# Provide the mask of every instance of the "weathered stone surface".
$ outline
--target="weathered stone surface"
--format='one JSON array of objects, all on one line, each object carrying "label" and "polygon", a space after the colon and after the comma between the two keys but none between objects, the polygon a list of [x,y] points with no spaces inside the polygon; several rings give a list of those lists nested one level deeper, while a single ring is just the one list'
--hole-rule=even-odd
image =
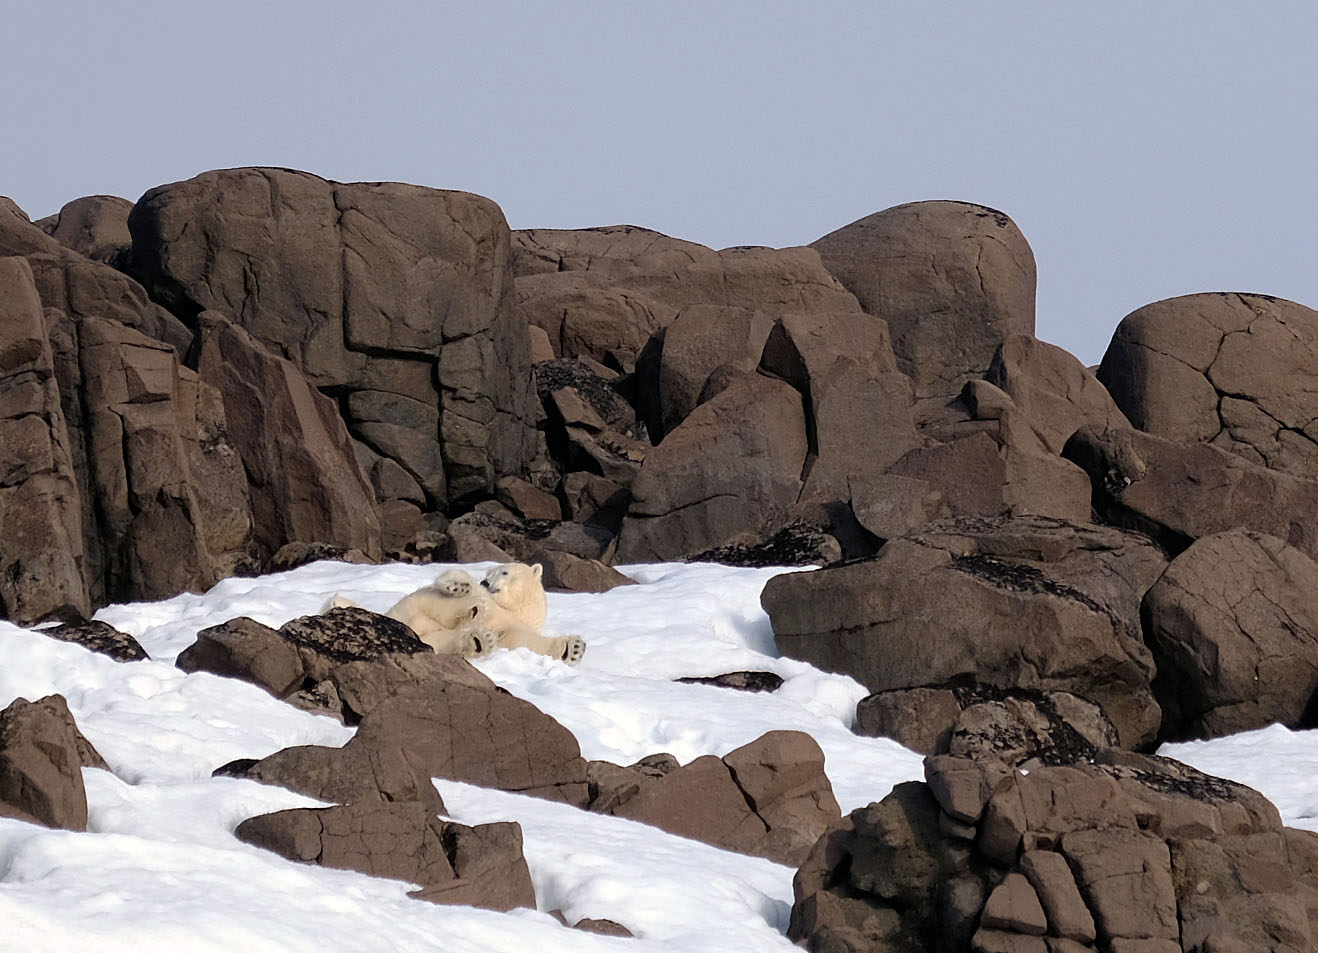
[{"label": "weathered stone surface", "polygon": [[128,217],[134,204],[127,199],[108,195],[95,195],[76,199],[65,204],[57,214],[33,223],[66,247],[88,258],[108,264],[119,264],[131,247],[132,239],[128,227]]},{"label": "weathered stone surface", "polygon": [[440,446],[449,502],[489,490],[496,474],[521,472],[533,451],[530,410],[529,347],[525,323],[514,311],[508,267],[509,233],[501,212],[492,202],[475,196],[392,183],[335,184],[307,174],[277,169],[231,169],[150,190],[130,215],[136,270],[153,295],[179,314],[193,316],[209,308],[226,313],[258,340],[302,370],[316,387],[390,392],[439,409],[440,427],[427,435]]},{"label": "weathered stone surface", "polygon": [[746,534],[761,538],[777,528],[773,525],[797,498],[808,447],[800,396],[790,385],[756,376],[742,379],[700,407],[648,454],[632,486],[633,502],[619,536],[619,562],[662,561],[741,541]]},{"label": "weathered stone surface", "polygon": [[915,429],[910,381],[897,369],[886,323],[856,312],[833,314],[790,315],[779,319],[766,343],[761,365],[765,371],[790,383],[801,393],[806,410],[810,457],[804,478],[803,500],[821,502],[854,500],[852,482],[883,471],[920,443]]},{"label": "weathered stone surface", "polygon": [[497,480],[495,488],[495,498],[506,505],[523,519],[546,520],[558,521],[562,519],[561,506],[555,496],[518,477],[506,476]]},{"label": "weathered stone surface", "polygon": [[1185,442],[1207,442],[1259,464],[1309,480],[1318,479],[1318,385],[1318,312],[1292,302],[1264,295],[1215,293],[1187,295],[1150,304],[1128,315],[1118,327],[1098,373],[1134,426],[1158,436]]},{"label": "weathered stone surface", "polygon": [[284,624],[277,633],[282,640],[296,648],[306,677],[317,683],[329,677],[334,666],[356,661],[378,661],[392,654],[414,655],[433,651],[408,626],[386,616],[356,607],[330,609],[324,613],[300,617]]},{"label": "weathered stone surface", "polygon": [[1085,746],[1102,747],[1118,744],[1117,732],[1099,705],[1069,692],[957,687],[897,689],[874,693],[857,703],[856,733],[874,737],[888,737],[922,754],[953,752],[959,756],[990,754],[1008,761],[1041,756],[1048,764],[1084,756]]},{"label": "weathered stone surface", "polygon": [[101,573],[90,582],[93,599],[162,599],[185,590],[203,590],[251,562],[250,539],[252,524],[242,461],[229,439],[225,411],[218,392],[180,364],[173,349],[117,322],[86,317],[76,327],[80,384],[82,459],[88,462],[88,490],[84,495],[85,525],[96,525]]},{"label": "weathered stone surface", "polygon": [[1066,953],[1095,949],[1144,953],[1225,950],[1296,951],[1310,948],[1308,914],[1318,897],[1311,875],[1318,857],[1318,836],[1282,828],[1276,809],[1257,793],[1168,760],[1107,748],[1072,763],[1023,769],[990,756],[926,758],[927,784],[899,784],[885,800],[853,812],[821,837],[796,875],[789,937],[814,950],[961,950]]},{"label": "weathered stone surface", "polygon": [[1028,244],[1010,218],[994,210],[961,202],[919,202],[895,207],[863,218],[812,243],[828,269],[855,296],[867,313],[884,319],[890,327],[899,368],[912,380],[917,400],[955,397],[967,379],[982,377],[1001,342],[1012,334],[1034,335],[1035,262]]},{"label": "weathered stone surface", "polygon": [[1153,685],[1164,707],[1164,737],[1218,737],[1279,722],[1293,728],[1309,726],[1314,716],[1311,706],[1318,683],[1318,608],[1312,600],[1318,589],[1318,564],[1278,538],[1239,528],[1201,538],[1174,560],[1144,598],[1145,638],[1157,662],[1158,676]]},{"label": "weathered stone surface", "polygon": [[1106,522],[1150,533],[1171,553],[1178,554],[1197,538],[1239,527],[1279,537],[1312,558],[1318,558],[1318,484],[1248,462],[1241,457],[1208,445],[1179,443],[1134,430],[1099,431],[1084,426],[1068,441],[1063,454],[1091,475],[1094,511]]},{"label": "weathered stone surface", "polygon": [[775,316],[792,313],[859,310],[855,300],[822,265],[818,254],[809,248],[730,248],[719,251],[633,226],[615,226],[575,230],[537,229],[513,232],[513,269],[518,276],[562,272],[587,272],[611,287],[637,293],[676,310],[699,304],[752,308]]},{"label": "weathered stone surface", "polygon": [[90,612],[85,566],[81,500],[55,373],[54,360],[30,266],[21,257],[0,258],[0,524],[5,528],[0,540],[0,617],[27,624],[54,613],[69,612],[85,615]]},{"label": "weathered stone surface", "polygon": [[1030,849],[1021,856],[1021,870],[1035,889],[1039,900],[1046,915],[1049,932],[1059,937],[1083,943],[1093,943],[1097,935],[1093,919],[1079,891],[1069,865],[1060,853]]},{"label": "weathered stone surface", "polygon": [[1141,537],[1106,528],[1036,517],[941,521],[886,545],[876,559],[772,578],[761,595],[782,653],[855,677],[873,691],[948,686],[970,680],[981,686],[1069,691],[1098,703],[1117,727],[1123,746],[1137,747],[1152,742],[1161,716],[1148,685],[1155,671],[1140,631],[1139,602],[1166,565],[1159,550]]},{"label": "weathered stone surface", "polygon": [[696,408],[710,375],[721,366],[729,364],[746,371],[753,371],[758,366],[774,322],[767,314],[743,308],[698,305],[683,310],[669,326],[663,340],[659,374],[659,388],[662,410],[660,435],[670,432]]},{"label": "weathered stone surface", "polygon": [[626,769],[600,762],[592,768],[592,808],[653,825],[677,835],[792,865],[802,862],[819,836],[841,815],[824,770],[823,755],[814,739],[797,731],[772,731],[720,758],[703,756],[682,767],[664,763],[653,770],[641,765]]},{"label": "weathered stone surface", "polygon": [[122,632],[103,622],[91,620],[71,622],[39,630],[41,634],[58,640],[78,644],[90,650],[107,656],[121,662],[140,661],[149,657],[138,641],[129,634]]},{"label": "weathered stone surface", "polygon": [[[677,311],[673,307],[626,288],[613,287],[604,279],[583,270],[522,275],[516,278],[515,287],[518,307],[526,322],[544,334],[553,358],[589,358],[629,371],[651,334],[672,321]],[[514,233],[515,240],[524,233]]]},{"label": "weathered stone surface", "polygon": [[620,586],[635,585],[636,581],[598,560],[584,559],[566,552],[543,551],[535,555],[535,561],[543,566],[542,582],[546,588],[573,592],[603,593]]},{"label": "weathered stone surface", "polygon": [[249,334],[212,311],[200,315],[199,375],[222,394],[229,422],[229,434],[245,468],[252,511],[254,537],[263,555],[272,554],[287,542],[309,540],[361,551],[375,559],[381,554],[374,493],[359,468],[348,433],[332,401],[316,391],[293,364],[269,352]]},{"label": "weathered stone surface", "polygon": [[306,674],[297,646],[281,637],[277,631],[246,617],[238,617],[227,622],[201,630],[195,642],[178,655],[175,665],[185,672],[207,671],[220,676],[238,678],[260,686],[279,699],[302,687]]},{"label": "weathered stone surface", "polygon": [[443,822],[426,811],[418,802],[343,805],[327,808],[286,810],[249,818],[240,823],[234,831],[239,840],[295,860],[425,885],[450,881],[456,877],[443,846]]},{"label": "weathered stone surface", "polygon": [[1077,359],[1062,349],[1027,335],[1014,335],[1003,340],[985,376],[1008,395],[1050,452],[1059,454],[1070,436],[1082,426],[1088,425],[1098,429],[1129,427],[1129,422],[1096,376]]},{"label": "weathered stone surface", "polygon": [[22,698],[16,699],[0,713],[0,816],[12,817],[53,827],[81,831],[87,826],[87,801],[80,768],[93,756],[102,768],[105,764],[80,734],[62,696],[53,694],[34,703]]}]

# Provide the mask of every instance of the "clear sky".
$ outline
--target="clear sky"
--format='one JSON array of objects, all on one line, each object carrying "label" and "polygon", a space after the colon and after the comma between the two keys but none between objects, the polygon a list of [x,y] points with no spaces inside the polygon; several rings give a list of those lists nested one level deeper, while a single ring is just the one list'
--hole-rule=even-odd
[{"label": "clear sky", "polygon": [[1121,317],[1143,303],[1197,290],[1265,291],[1318,307],[1318,3],[1218,2],[854,2],[751,0],[376,2],[20,2],[3,5],[1,194],[9,194],[35,219],[84,194],[109,193],[135,199],[152,186],[220,167],[263,164],[299,168],[340,180],[398,180],[477,192],[498,201],[513,228],[638,224],[714,246],[803,244],[871,212],[912,200],[952,198],[990,205],[1011,214],[1032,244],[1039,269],[1038,334],[1094,363]]}]

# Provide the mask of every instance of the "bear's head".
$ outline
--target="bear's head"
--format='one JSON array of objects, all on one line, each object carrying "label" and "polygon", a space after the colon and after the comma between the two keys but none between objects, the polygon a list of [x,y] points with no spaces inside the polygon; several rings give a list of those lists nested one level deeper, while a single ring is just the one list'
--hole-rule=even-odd
[{"label": "bear's head", "polygon": [[489,571],[480,584],[489,594],[492,601],[510,612],[519,613],[532,605],[544,606],[545,596],[542,580],[543,566],[539,564],[508,563],[497,566]]}]

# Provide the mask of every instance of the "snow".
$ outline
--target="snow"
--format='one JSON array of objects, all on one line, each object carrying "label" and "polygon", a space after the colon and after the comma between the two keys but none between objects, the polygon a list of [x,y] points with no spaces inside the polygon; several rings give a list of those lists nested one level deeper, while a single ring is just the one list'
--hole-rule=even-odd
[{"label": "snow", "polygon": [[[163,602],[105,607],[96,617],[138,638],[153,659],[123,664],[0,621],[0,704],[59,692],[112,771],[85,769],[90,830],[76,834],[0,818],[0,951],[150,950],[384,953],[619,950],[684,953],[787,950],[792,869],[673,836],[639,824],[536,799],[444,780],[436,782],[453,819],[469,824],[519,821],[540,909],[500,913],[410,900],[409,884],[294,863],[237,841],[231,831],[247,816],[318,802],[248,780],[210,777],[214,768],[236,758],[259,758],[293,744],[342,745],[353,732],[330,719],[301,712],[240,681],[179,671],[172,662],[201,629],[243,614],[272,626],[319,610],[334,592],[379,611],[449,567],[320,562],[281,574],[224,580],[205,594],[185,594]],[[856,681],[778,656],[759,595],[767,579],[783,570],[666,564],[622,567],[638,584],[602,594],[550,594],[547,631],[582,635],[590,645],[576,669],[525,650],[499,652],[477,665],[500,686],[551,714],[577,736],[584,757],[628,764],[648,754],[668,751],[684,763],[705,754],[722,755],[772,729],[806,730],[825,750],[827,771],[844,812],[880,799],[898,782],[922,777],[921,757],[887,740],[857,737],[850,729],[856,703],[866,692]],[[1257,788],[1276,802],[1288,824],[1318,828],[1318,751],[1308,734],[1275,727],[1214,742],[1168,746],[1164,753]],[[785,680],[779,691],[757,694],[673,681],[680,676],[715,675],[738,670],[774,671]],[[564,928],[546,914],[557,907],[570,919],[605,918],[627,925],[637,940],[603,937]]]}]

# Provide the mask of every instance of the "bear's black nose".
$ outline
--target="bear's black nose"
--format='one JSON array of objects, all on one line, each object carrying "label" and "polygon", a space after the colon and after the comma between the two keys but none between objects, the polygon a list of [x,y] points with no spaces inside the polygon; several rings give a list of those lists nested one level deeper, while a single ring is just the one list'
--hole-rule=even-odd
[{"label": "bear's black nose", "polygon": [[483,588],[489,589],[490,585],[488,580],[482,580],[480,584]]}]

